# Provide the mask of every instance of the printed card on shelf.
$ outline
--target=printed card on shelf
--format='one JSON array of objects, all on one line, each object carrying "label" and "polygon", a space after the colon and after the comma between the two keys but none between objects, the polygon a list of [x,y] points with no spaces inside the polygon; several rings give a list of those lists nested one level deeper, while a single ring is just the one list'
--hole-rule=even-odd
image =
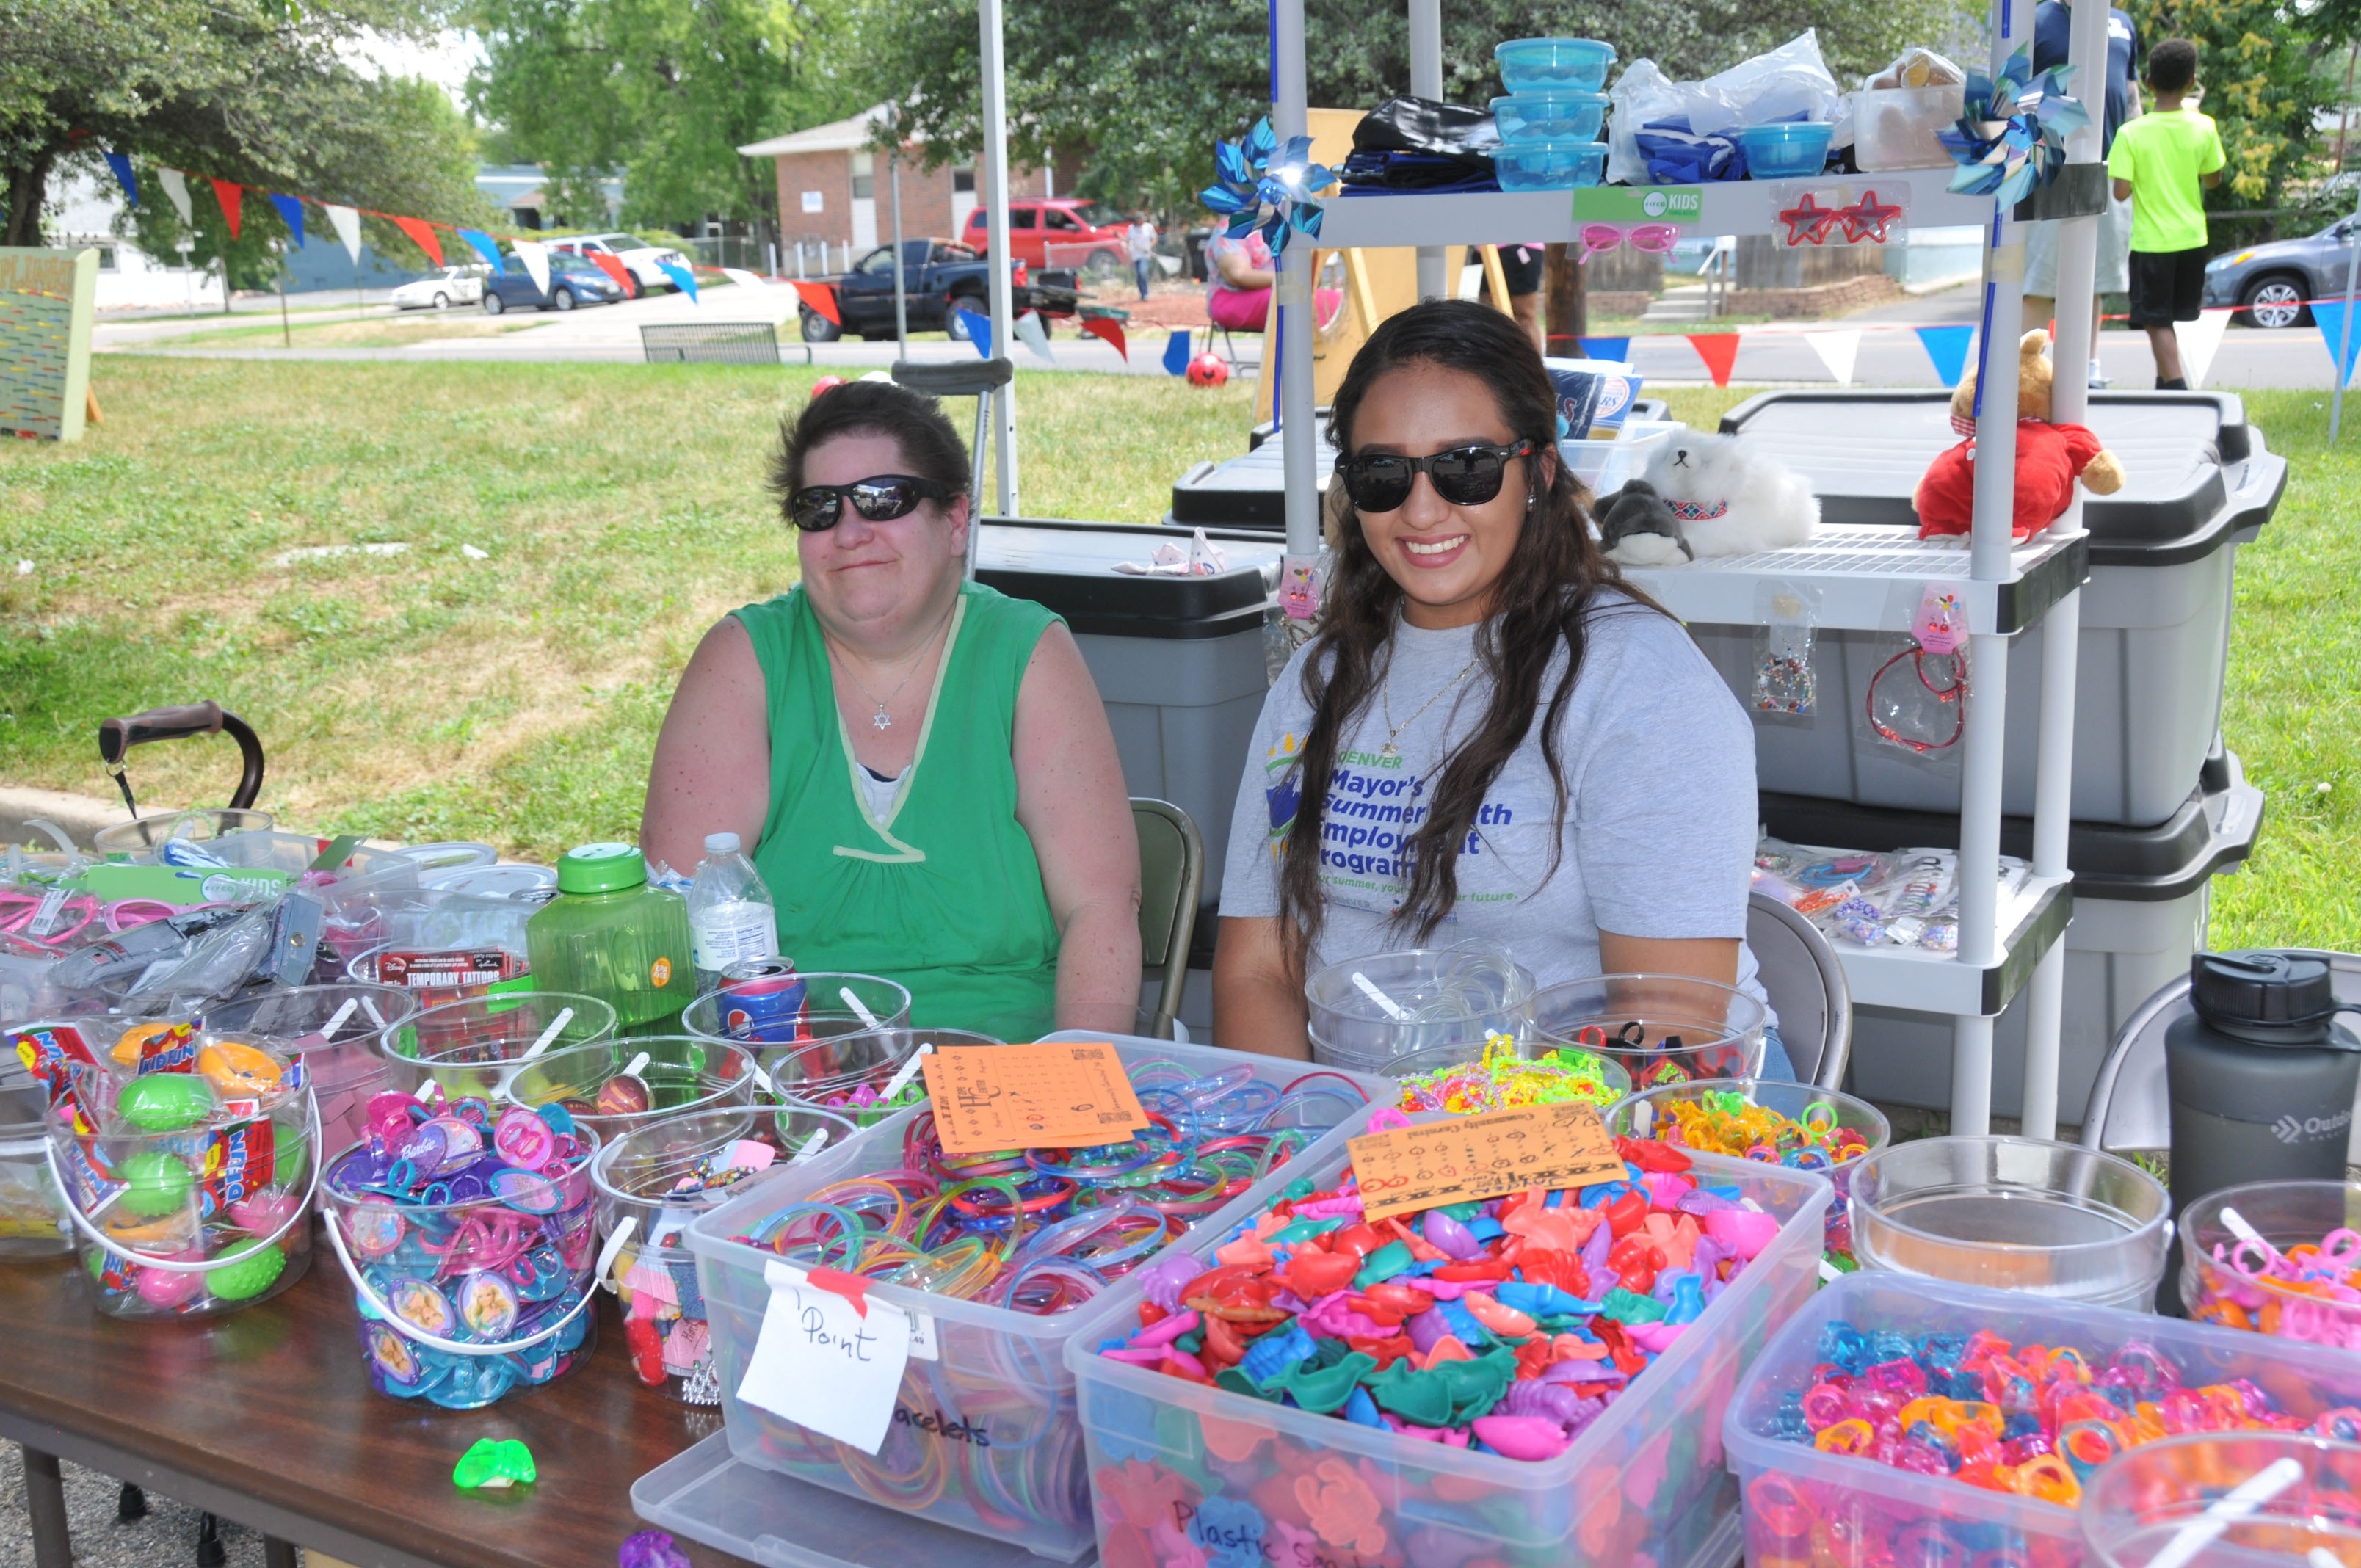
[{"label": "printed card on shelf", "polygon": [[910,1350],[910,1317],[899,1308],[829,1288],[799,1268],[771,1261],[764,1269],[771,1294],[758,1339],[738,1393],[740,1399],[873,1455],[878,1452],[890,1427]]},{"label": "printed card on shelf", "polygon": [[1349,1146],[1366,1216],[1369,1221],[1464,1201],[1486,1199],[1528,1189],[1560,1189],[1622,1178],[1626,1169],[1606,1132],[1597,1106],[1582,1102],[1564,1102],[1439,1120],[1353,1138]]}]

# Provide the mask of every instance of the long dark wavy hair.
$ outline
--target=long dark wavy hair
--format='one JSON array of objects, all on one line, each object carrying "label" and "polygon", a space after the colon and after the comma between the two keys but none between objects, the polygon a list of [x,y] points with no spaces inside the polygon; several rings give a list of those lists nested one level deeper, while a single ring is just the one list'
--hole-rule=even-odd
[{"label": "long dark wavy hair", "polygon": [[[1591,536],[1588,492],[1560,462],[1544,488],[1534,458],[1520,459],[1531,505],[1475,639],[1476,652],[1491,682],[1491,699],[1480,725],[1447,757],[1425,819],[1403,843],[1408,884],[1395,923],[1423,943],[1456,903],[1457,848],[1468,839],[1485,795],[1540,718],[1543,752],[1554,786],[1556,822],[1566,816],[1568,795],[1556,733],[1583,662],[1585,614],[1604,587],[1656,608],[1628,585]],[[1280,876],[1280,915],[1294,932],[1287,960],[1297,978],[1320,932],[1323,911],[1319,879],[1323,804],[1343,740],[1377,694],[1404,595],[1367,543],[1357,512],[1345,504],[1332,580],[1323,593],[1323,623],[1301,673],[1302,691],[1314,714],[1298,759],[1299,804],[1288,834]],[[1339,454],[1354,453],[1354,422],[1371,387],[1385,374],[1406,366],[1429,365],[1473,376],[1489,389],[1512,441],[1531,441],[1537,452],[1554,448],[1558,405],[1553,383],[1530,337],[1510,316],[1472,302],[1431,300],[1387,319],[1360,348],[1333,399],[1331,436]],[[1564,670],[1543,704],[1543,684],[1562,644],[1567,652]],[[1548,873],[1558,868],[1561,843],[1554,834]]]}]

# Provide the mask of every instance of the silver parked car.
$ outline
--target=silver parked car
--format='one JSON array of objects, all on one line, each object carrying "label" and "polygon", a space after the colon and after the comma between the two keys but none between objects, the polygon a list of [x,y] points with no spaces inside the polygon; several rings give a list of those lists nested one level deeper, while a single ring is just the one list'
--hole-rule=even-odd
[{"label": "silver parked car", "polygon": [[2274,241],[2213,258],[2206,266],[2203,302],[2208,307],[2238,306],[2257,327],[2285,330],[2305,323],[2308,302],[2315,298],[2338,298],[2345,294],[2357,221],[2347,216],[2310,236]]},{"label": "silver parked car", "polygon": [[399,286],[390,292],[390,303],[397,309],[447,309],[455,305],[477,304],[482,297],[483,279],[488,269],[481,263],[464,266],[445,266],[434,274]]}]

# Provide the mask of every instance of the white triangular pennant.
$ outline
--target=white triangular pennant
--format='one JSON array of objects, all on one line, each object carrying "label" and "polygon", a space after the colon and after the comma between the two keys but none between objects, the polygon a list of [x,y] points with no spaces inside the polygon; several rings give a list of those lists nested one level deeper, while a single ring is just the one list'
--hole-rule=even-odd
[{"label": "white triangular pennant", "polygon": [[1811,332],[1803,334],[1839,386],[1848,386],[1851,384],[1861,333],[1858,328]]},{"label": "white triangular pennant", "polygon": [[175,170],[160,168],[157,170],[158,178],[185,227],[193,227],[192,208],[185,177],[182,172]]},{"label": "white triangular pennant", "polygon": [[331,223],[356,267],[358,265],[362,245],[361,226],[357,211],[354,207],[323,203]]},{"label": "white triangular pennant", "polygon": [[513,251],[540,292],[545,295],[549,292],[550,271],[545,247],[539,243],[516,240],[512,242]]},{"label": "white triangular pennant", "polygon": [[1016,318],[1014,323],[1016,335],[1043,362],[1053,367],[1057,365],[1043,323],[1036,312],[1027,311]]},{"label": "white triangular pennant", "polygon": [[767,280],[755,273],[742,269],[722,268],[723,273],[734,285],[750,288],[763,287]]},{"label": "white triangular pennant", "polygon": [[2185,378],[2191,389],[2202,387],[2233,313],[2227,309],[2203,310],[2195,320],[2176,323],[2175,327]]}]

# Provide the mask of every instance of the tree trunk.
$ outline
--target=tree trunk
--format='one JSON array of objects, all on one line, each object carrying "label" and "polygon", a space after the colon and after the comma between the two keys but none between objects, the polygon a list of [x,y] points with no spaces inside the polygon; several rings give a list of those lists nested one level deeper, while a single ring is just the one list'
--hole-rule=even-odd
[{"label": "tree trunk", "polygon": [[1545,248],[1545,334],[1548,355],[1557,357],[1587,357],[1578,341],[1587,331],[1584,270],[1565,243],[1551,243]]},{"label": "tree trunk", "polygon": [[7,205],[4,222],[0,222],[0,245],[23,247],[38,247],[42,242],[40,222],[48,175],[55,160],[56,149],[46,149],[34,155],[31,162],[12,167],[8,171]]}]

